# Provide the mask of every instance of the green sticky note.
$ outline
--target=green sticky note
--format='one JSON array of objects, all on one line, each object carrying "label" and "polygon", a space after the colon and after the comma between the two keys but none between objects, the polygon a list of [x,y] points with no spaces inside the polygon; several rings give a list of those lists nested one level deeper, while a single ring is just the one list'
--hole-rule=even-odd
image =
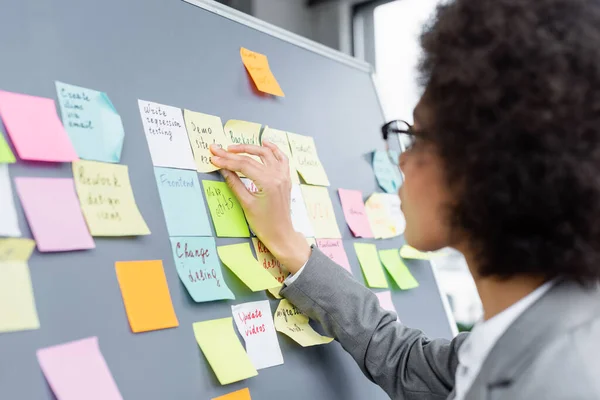
[{"label": "green sticky note", "polygon": [[254,257],[251,251],[249,243],[241,243],[232,245],[218,246],[217,251],[220,258],[224,265],[228,268],[254,292],[265,290],[282,286]]},{"label": "green sticky note", "polygon": [[390,250],[383,250],[379,251],[379,254],[381,261],[388,272],[392,277],[400,289],[406,290],[415,288],[419,286],[419,284],[413,276],[406,265],[400,257],[398,249],[392,249]]},{"label": "green sticky note", "polygon": [[232,317],[193,323],[194,334],[197,342],[216,375],[222,386],[258,375],[256,370],[234,331]]},{"label": "green sticky note", "polygon": [[249,237],[250,235],[243,210],[237,199],[225,182],[216,181],[202,180],[203,185],[207,201],[217,237]]},{"label": "green sticky note", "polygon": [[15,163],[16,161],[15,157],[11,150],[2,133],[0,131],[0,163]]},{"label": "green sticky note", "polygon": [[376,246],[374,244],[360,243],[354,243],[355,251],[357,256],[367,283],[367,286],[374,288],[388,288],[388,284],[380,262]]}]

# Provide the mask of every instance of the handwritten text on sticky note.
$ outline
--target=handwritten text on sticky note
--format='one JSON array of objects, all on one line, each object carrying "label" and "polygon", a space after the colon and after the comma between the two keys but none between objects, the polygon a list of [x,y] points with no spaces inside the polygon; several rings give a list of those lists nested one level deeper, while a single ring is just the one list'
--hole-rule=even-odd
[{"label": "handwritten text on sticky note", "polygon": [[295,165],[295,166],[302,177],[307,184],[323,186],[329,186],[329,181],[326,173],[317,153],[316,145],[312,137],[296,134],[288,132],[288,138]]},{"label": "handwritten text on sticky note", "polygon": [[212,154],[209,147],[214,144],[218,145],[225,149],[231,144],[231,140],[225,134],[221,120],[218,116],[214,116],[184,109],[184,116],[187,132],[194,156],[197,171],[204,173],[212,172],[218,169],[210,161]]},{"label": "handwritten text on sticky note", "polygon": [[243,63],[259,91],[277,96],[284,97],[284,94],[279,84],[271,71],[267,57],[264,55],[241,47],[240,53]]},{"label": "handwritten text on sticky note", "polygon": [[[253,237],[252,240],[258,261],[263,267],[266,270],[282,285],[286,277],[289,273],[277,258],[276,259],[266,246],[257,238]],[[279,292],[281,287],[277,287],[275,288],[269,288],[269,292],[276,298],[281,298]]]},{"label": "handwritten text on sticky note", "polygon": [[328,189],[324,187],[301,185],[302,192],[304,201],[306,205],[307,211],[313,227],[314,233],[316,238],[340,238],[342,237],[338,227],[333,207]]},{"label": "handwritten text on sticky note", "polygon": [[309,325],[309,318],[287,300],[283,298],[280,302],[274,316],[274,322],[276,330],[288,336],[302,346],[305,347],[330,343],[334,339],[319,334]]},{"label": "handwritten text on sticky note", "polygon": [[210,212],[215,228],[216,233],[218,237],[249,237],[250,235],[243,210],[237,199],[225,182],[204,180],[203,185]]},{"label": "handwritten text on sticky note", "polygon": [[332,260],[344,268],[349,272],[352,273],[349,261],[346,253],[341,239],[317,239],[316,242],[319,249]]},{"label": "handwritten text on sticky note", "polygon": [[372,238],[373,236],[363,201],[362,194],[359,190],[349,190],[340,188],[338,191],[345,218],[348,225],[352,233],[356,237]]}]

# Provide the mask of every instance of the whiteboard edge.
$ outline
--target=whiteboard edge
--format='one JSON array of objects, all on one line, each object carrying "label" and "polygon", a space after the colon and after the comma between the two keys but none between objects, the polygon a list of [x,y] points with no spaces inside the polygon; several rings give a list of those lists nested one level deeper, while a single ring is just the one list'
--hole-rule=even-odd
[{"label": "whiteboard edge", "polygon": [[439,277],[436,266],[434,260],[430,260],[430,265],[432,269],[436,286],[438,290],[450,327],[453,337],[456,337],[458,334],[458,327],[446,295],[441,288],[441,286],[439,283]]}]

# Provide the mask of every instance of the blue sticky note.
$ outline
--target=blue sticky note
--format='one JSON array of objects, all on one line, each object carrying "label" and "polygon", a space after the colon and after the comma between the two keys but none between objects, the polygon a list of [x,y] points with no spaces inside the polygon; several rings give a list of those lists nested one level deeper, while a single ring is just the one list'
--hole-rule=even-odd
[{"label": "blue sticky note", "polygon": [[56,81],[57,95],[61,111],[63,124],[79,157],[83,159],[105,162],[119,163],[124,139],[124,130],[121,118],[108,97],[106,93]]},{"label": "blue sticky note", "polygon": [[169,236],[212,236],[210,224],[199,181],[197,172],[195,171],[155,167],[154,171],[168,230]]},{"label": "blue sticky note", "polygon": [[221,266],[216,249],[215,239],[211,237],[170,237],[174,260],[178,274],[190,295],[197,302],[204,302],[216,300],[231,299],[235,299],[234,295],[227,285],[223,278]]},{"label": "blue sticky note", "polygon": [[373,155],[373,167],[376,178],[379,185],[386,193],[396,193],[401,185],[402,181],[402,177],[397,164],[391,162],[391,158],[398,159],[398,152],[390,152],[391,156],[385,151],[375,151]]}]

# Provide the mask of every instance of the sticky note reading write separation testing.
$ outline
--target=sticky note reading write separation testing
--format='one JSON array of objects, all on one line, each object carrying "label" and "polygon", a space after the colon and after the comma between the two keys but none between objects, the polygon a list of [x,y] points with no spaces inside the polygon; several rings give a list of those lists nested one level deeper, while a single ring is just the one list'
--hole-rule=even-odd
[{"label": "sticky note reading write separation testing", "polygon": [[270,68],[268,59],[265,55],[243,48],[240,49],[240,54],[244,65],[259,91],[276,96],[284,97],[284,94],[279,84],[273,74]]},{"label": "sticky note reading write separation testing", "polygon": [[216,249],[222,262],[241,280],[254,292],[282,286],[272,275],[259,264],[252,254],[250,247],[248,243],[241,243],[232,245],[220,246]]},{"label": "sticky note reading write separation testing", "polygon": [[217,236],[220,237],[249,237],[250,235],[243,210],[237,199],[225,182],[216,181],[202,180],[203,185],[206,198]]},{"label": "sticky note reading write separation testing", "polygon": [[24,261],[0,261],[0,333],[26,330],[39,329],[40,325],[36,307],[28,264]]},{"label": "sticky note reading write separation testing", "polygon": [[380,262],[376,246],[377,245],[364,243],[354,243],[355,251],[363,272],[367,285],[368,286],[374,288],[388,288],[388,284]]},{"label": "sticky note reading write separation testing", "polygon": [[18,221],[17,212],[15,206],[12,187],[10,179],[9,170],[7,165],[0,164],[0,236],[7,236],[14,237],[21,236],[21,232]]},{"label": "sticky note reading write separation testing", "polygon": [[212,153],[209,147],[214,144],[219,145],[226,150],[231,143],[229,137],[225,135],[220,117],[192,111],[185,109],[184,116],[187,132],[194,156],[197,172],[206,173],[218,170],[211,162]]},{"label": "sticky note reading write separation testing", "polygon": [[309,325],[309,318],[287,300],[283,298],[280,302],[274,316],[274,322],[276,330],[286,335],[295,341],[303,347],[325,344],[332,342],[333,338],[320,335]]},{"label": "sticky note reading write separation testing", "polygon": [[396,283],[398,287],[404,290],[412,289],[418,287],[419,283],[415,279],[406,265],[400,257],[398,249],[391,249],[389,250],[380,250],[379,253],[380,258],[385,268]]}]

